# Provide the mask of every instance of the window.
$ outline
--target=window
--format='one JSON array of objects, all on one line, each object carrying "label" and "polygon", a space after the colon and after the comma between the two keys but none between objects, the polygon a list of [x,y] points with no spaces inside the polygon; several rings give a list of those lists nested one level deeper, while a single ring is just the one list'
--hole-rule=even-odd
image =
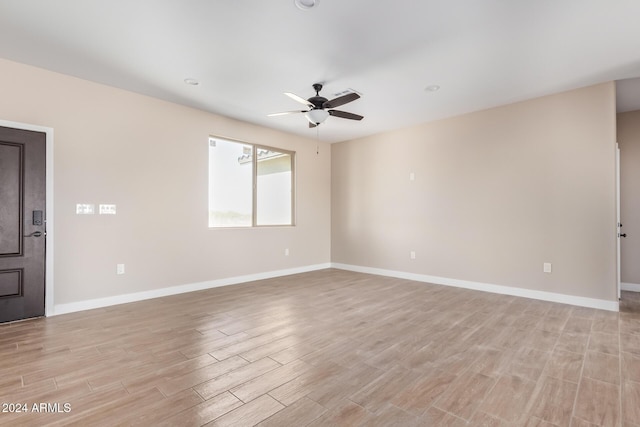
[{"label": "window", "polygon": [[279,149],[214,137],[209,138],[209,227],[238,227],[294,225],[294,163],[295,153]]}]

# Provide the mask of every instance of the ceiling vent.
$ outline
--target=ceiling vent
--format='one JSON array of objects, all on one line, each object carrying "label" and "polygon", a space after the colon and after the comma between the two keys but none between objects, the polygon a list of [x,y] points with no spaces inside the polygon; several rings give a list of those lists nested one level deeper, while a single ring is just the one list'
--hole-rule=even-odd
[{"label": "ceiling vent", "polygon": [[362,96],[362,93],[350,88],[348,88],[346,89],[341,91],[333,94],[333,98],[335,98],[349,94],[354,93],[358,94],[358,95]]}]

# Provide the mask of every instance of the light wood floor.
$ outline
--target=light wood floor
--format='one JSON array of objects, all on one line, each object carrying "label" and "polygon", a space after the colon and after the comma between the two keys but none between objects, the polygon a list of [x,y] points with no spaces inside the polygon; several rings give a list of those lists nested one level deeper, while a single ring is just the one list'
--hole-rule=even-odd
[{"label": "light wood floor", "polygon": [[[625,293],[621,313],[616,313],[335,270],[321,271],[49,318],[0,325],[0,402],[27,404],[29,413],[0,413],[0,425],[94,425],[333,426],[574,426],[640,426],[640,294]],[[70,412],[32,413],[34,403],[58,403],[60,412],[69,404]]]}]

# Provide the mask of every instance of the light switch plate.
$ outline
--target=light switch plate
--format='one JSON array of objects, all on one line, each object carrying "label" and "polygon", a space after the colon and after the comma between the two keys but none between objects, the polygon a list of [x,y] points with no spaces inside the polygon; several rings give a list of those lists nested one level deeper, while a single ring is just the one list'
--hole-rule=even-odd
[{"label": "light switch plate", "polygon": [[76,214],[81,215],[93,215],[95,212],[95,205],[93,204],[87,204],[79,203],[77,204],[76,205]]},{"label": "light switch plate", "polygon": [[99,207],[99,214],[102,215],[115,215],[116,213],[116,205],[114,204],[100,204]]}]

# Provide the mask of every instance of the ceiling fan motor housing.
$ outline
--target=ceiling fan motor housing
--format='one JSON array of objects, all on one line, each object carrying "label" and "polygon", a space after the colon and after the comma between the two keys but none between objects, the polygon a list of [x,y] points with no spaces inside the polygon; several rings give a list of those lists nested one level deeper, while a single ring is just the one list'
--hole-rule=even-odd
[{"label": "ceiling fan motor housing", "polygon": [[307,101],[314,105],[314,109],[319,109],[323,108],[323,105],[328,99],[324,97],[320,96],[316,96],[309,98]]},{"label": "ceiling fan motor housing", "polygon": [[319,91],[321,91],[323,87],[323,85],[319,83],[314,83],[313,87],[316,92],[316,96],[309,98],[307,101],[314,105],[314,109],[319,109],[323,108],[323,105],[328,99],[319,95]]}]

